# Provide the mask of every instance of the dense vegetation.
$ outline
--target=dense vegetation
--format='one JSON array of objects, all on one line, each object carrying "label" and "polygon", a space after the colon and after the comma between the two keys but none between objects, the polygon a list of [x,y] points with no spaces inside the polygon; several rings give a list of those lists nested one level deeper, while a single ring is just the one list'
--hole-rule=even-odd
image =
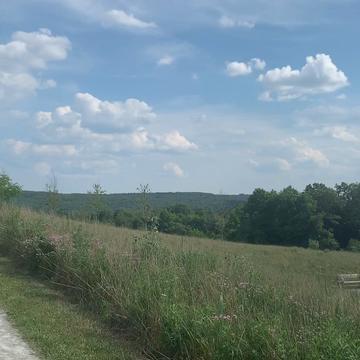
[{"label": "dense vegetation", "polygon": [[[175,204],[184,205],[192,209],[211,209],[215,212],[233,208],[241,202],[247,201],[248,196],[243,194],[237,195],[218,195],[206,193],[194,192],[175,192],[173,193],[150,193],[148,196],[149,203],[152,209],[161,209],[169,207]],[[91,198],[91,194],[63,194],[59,193],[57,206],[59,214],[84,213]],[[104,203],[109,210],[113,213],[120,210],[138,210],[139,206],[139,193],[132,193],[128,194],[104,194],[103,199]],[[16,204],[36,210],[47,210],[49,206],[49,191],[38,192],[34,191],[23,191],[15,200]]]},{"label": "dense vegetation", "polygon": [[297,246],[336,250],[340,248],[360,251],[360,184],[356,183],[336,185],[334,189],[316,183],[308,186],[302,193],[290,187],[278,192],[274,191],[268,192],[261,189],[255,190],[244,206],[239,206],[232,212],[226,225],[226,235],[228,239],[252,243]]},{"label": "dense vegetation", "polygon": [[358,272],[359,254],[347,252],[323,252],[297,248],[268,247],[231,243],[207,239],[177,237],[151,232],[139,232],[98,224],[83,224],[52,215],[38,214],[3,204],[0,210],[0,252],[31,272],[49,278],[53,284],[57,284],[76,302],[95,312],[117,333],[124,333],[136,340],[149,359],[201,359],[205,360],[242,359],[310,359],[355,360],[360,358],[360,315],[357,295],[336,287],[336,272]]},{"label": "dense vegetation", "polygon": [[318,249],[344,249],[360,251],[360,183],[342,183],[332,188],[316,183],[308,186],[301,193],[290,186],[279,192],[256,189],[252,195],[216,195],[201,193],[151,193],[147,184],[135,194],[117,194],[107,195],[99,184],[95,184],[93,189],[86,194],[59,194],[55,185],[48,185],[48,191],[43,193],[31,192],[24,192],[16,198],[16,203],[26,205],[33,208],[67,215],[75,219],[92,220],[135,229],[151,229],[166,233],[188,236],[195,236],[226,239],[232,241],[265,244],[307,247]]}]

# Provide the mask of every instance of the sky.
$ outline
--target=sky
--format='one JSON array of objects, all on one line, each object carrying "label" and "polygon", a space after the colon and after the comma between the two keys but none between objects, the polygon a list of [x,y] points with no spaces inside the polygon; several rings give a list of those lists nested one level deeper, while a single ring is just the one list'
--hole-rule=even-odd
[{"label": "sky", "polygon": [[358,182],[360,177],[360,46],[356,45],[360,34],[360,2],[356,0],[99,0],[0,0],[0,168],[28,190],[43,190],[55,175],[60,192],[86,192],[95,183],[100,183],[109,193],[134,192],[140,184],[149,184],[152,191],[197,191],[229,194],[250,193],[257,187],[279,190],[289,185],[301,190],[309,183],[321,182],[331,186],[341,182]]}]

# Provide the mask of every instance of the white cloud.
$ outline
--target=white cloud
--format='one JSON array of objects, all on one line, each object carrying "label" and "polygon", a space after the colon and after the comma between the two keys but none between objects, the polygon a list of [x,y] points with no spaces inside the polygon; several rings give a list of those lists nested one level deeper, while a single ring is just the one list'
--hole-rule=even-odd
[{"label": "white cloud", "polygon": [[41,111],[36,114],[36,126],[39,128],[43,128],[49,125],[53,122],[52,119],[52,113],[50,112],[45,112]]},{"label": "white cloud", "polygon": [[21,155],[25,154],[27,155],[32,154],[42,156],[50,156],[48,157],[57,156],[63,156],[72,157],[77,155],[78,151],[74,145],[68,144],[64,145],[54,144],[36,144],[29,142],[19,141],[21,140],[7,139],[7,144],[16,155]]},{"label": "white cloud", "polygon": [[16,73],[23,72],[33,69],[46,69],[49,62],[65,60],[71,47],[70,41],[65,37],[52,35],[51,31],[47,29],[40,29],[39,31],[33,32],[27,32],[19,31],[12,34],[11,42],[4,44],[0,44],[0,69],[4,72]]},{"label": "white cloud", "polygon": [[126,13],[124,10],[113,9],[108,11],[104,12],[103,17],[103,24],[107,26],[117,26],[129,28],[140,29],[144,30],[145,29],[153,29],[158,26],[153,22],[146,22],[136,17],[130,13]]},{"label": "white cloud", "polygon": [[232,62],[227,63],[226,67],[226,71],[228,75],[232,77],[248,75],[248,74],[252,73],[252,67],[247,64],[243,62],[239,62],[236,61]]},{"label": "white cloud", "polygon": [[179,151],[177,152],[189,151],[198,149],[198,146],[194,143],[191,142],[177,130],[171,131],[171,132],[159,135],[151,135],[144,129],[139,129],[131,134],[131,138],[132,144],[136,149],[149,149],[161,151]]},{"label": "white cloud", "polygon": [[166,171],[171,173],[177,177],[182,177],[184,176],[184,172],[181,167],[177,164],[173,162],[169,162],[165,164],[164,163],[163,169]]},{"label": "white cloud", "polygon": [[119,101],[112,102],[108,101],[103,101],[88,93],[77,93],[75,97],[76,99],[76,109],[80,114],[82,119],[82,123],[84,126],[100,128],[110,128],[122,131],[127,131],[145,122],[146,123],[156,118],[156,115],[147,103],[136,99],[128,99],[123,102]]},{"label": "white cloud", "polygon": [[300,141],[293,137],[284,142],[293,149],[295,153],[297,161],[302,162],[310,161],[321,167],[328,167],[330,163],[329,159],[326,156],[322,151],[313,148],[307,145],[307,143],[303,141]]},{"label": "white cloud", "polygon": [[228,76],[232,77],[243,76],[251,74],[254,70],[262,70],[266,67],[266,63],[265,61],[258,58],[254,58],[247,62],[248,63],[243,62],[239,62],[235,61],[226,63],[226,72]]},{"label": "white cloud", "polygon": [[255,27],[255,23],[250,21],[244,21],[240,20],[224,15],[220,17],[218,22],[220,26],[220,27],[227,28],[236,28],[234,27],[246,28],[251,29]]},{"label": "white cloud", "polygon": [[334,138],[340,140],[347,142],[358,142],[359,140],[355,135],[350,132],[349,131],[346,126],[333,126],[331,127],[325,127],[319,130],[315,130],[315,135],[329,135]]},{"label": "white cloud", "polygon": [[306,64],[299,70],[293,70],[289,65],[281,68],[277,68],[270,70],[259,76],[258,81],[262,83],[266,89],[262,99],[265,100],[275,99],[280,100],[288,100],[301,98],[310,95],[314,95],[334,92],[350,84],[345,74],[340,70],[336,66],[329,55],[319,54],[314,57],[310,56],[306,58]]},{"label": "white cloud", "polygon": [[277,164],[280,170],[284,171],[288,171],[292,169],[292,166],[288,160],[282,158],[278,158],[274,160]]},{"label": "white cloud", "polygon": [[18,31],[13,34],[10,42],[5,44],[0,44],[0,100],[14,101],[24,97],[34,95],[38,89],[45,89],[55,87],[56,83],[54,79],[44,80],[38,79],[34,71],[47,69],[48,62],[65,60],[71,47],[70,41],[65,37],[57,36],[53,36],[50,30],[46,29],[41,29],[36,32],[26,32]]},{"label": "white cloud", "polygon": [[8,139],[5,143],[10,152],[24,159],[35,161],[33,168],[39,173],[45,173],[48,159],[54,158],[61,169],[77,169],[83,172],[95,172],[110,173],[118,169],[118,157],[151,152],[162,153],[182,153],[198,149],[197,145],[189,140],[177,130],[162,132],[150,132],[142,127],[138,127],[144,118],[153,119],[157,116],[146,103],[133,99],[129,99],[123,102],[111,102],[98,99],[89,93],[78,93],[75,97],[76,103],[74,107],[68,105],[56,107],[52,112],[40,111],[34,115],[35,131],[32,137],[39,139],[38,143],[16,139]]},{"label": "white cloud", "polygon": [[29,96],[36,94],[36,90],[40,88],[40,84],[36,78],[29,74],[25,73],[18,73],[20,74],[12,73],[5,73],[0,70],[0,101],[13,101]]},{"label": "white cloud", "polygon": [[184,151],[191,150],[195,150],[199,147],[196,144],[191,142],[182,135],[176,130],[164,135],[162,141],[163,139],[164,146],[169,148],[170,149]]},{"label": "white cloud", "polygon": [[265,61],[258,58],[253,58],[253,60],[252,58],[248,64],[252,67],[252,68],[260,71],[264,70],[266,66],[266,62]]},{"label": "white cloud", "polygon": [[175,58],[169,55],[165,55],[165,56],[159,59],[157,63],[160,66],[164,66],[173,64],[175,60]]},{"label": "white cloud", "polygon": [[347,98],[346,94],[339,94],[336,98],[339,100],[345,100]]}]

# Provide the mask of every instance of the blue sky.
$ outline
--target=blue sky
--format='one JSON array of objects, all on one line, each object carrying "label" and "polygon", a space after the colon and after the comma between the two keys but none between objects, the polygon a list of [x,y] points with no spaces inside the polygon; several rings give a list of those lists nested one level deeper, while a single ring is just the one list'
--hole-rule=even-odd
[{"label": "blue sky", "polygon": [[360,137],[360,47],[356,45],[360,32],[358,18],[360,3],[355,0],[275,0],[270,2],[262,0],[131,0],[16,0],[0,3],[0,168],[8,173],[26,189],[43,190],[50,177],[55,173],[61,192],[86,192],[94,182],[101,183],[108,192],[133,192],[140,183],[149,183],[153,191],[203,191],[217,193],[247,193],[258,187],[277,190],[289,184],[301,189],[308,183],[323,182],[331,186],[340,181],[359,181]]}]

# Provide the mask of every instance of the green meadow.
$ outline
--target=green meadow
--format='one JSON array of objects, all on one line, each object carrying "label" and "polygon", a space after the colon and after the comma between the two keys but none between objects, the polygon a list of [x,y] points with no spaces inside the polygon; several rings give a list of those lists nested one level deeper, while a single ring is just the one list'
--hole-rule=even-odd
[{"label": "green meadow", "polygon": [[[93,316],[114,336],[134,343],[144,358],[160,359],[360,359],[360,296],[358,292],[339,288],[336,281],[336,274],[359,272],[360,254],[343,251],[326,251],[289,247],[254,245],[130,230],[96,223],[83,223],[2,204],[0,215],[0,253],[10,258],[13,264],[61,292],[67,301],[77,305],[84,312]],[[40,350],[44,348],[40,337],[34,344]]]}]

